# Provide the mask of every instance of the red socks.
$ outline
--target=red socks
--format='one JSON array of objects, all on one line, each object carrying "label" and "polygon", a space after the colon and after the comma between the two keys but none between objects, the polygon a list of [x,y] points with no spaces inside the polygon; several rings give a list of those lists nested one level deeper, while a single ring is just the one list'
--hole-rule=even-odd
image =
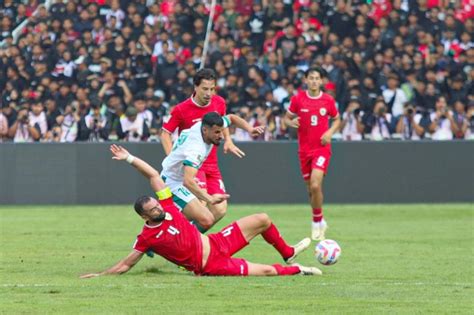
[{"label": "red socks", "polygon": [[281,236],[278,230],[274,224],[272,223],[268,229],[264,232],[263,231],[262,235],[266,242],[272,245],[281,255],[284,259],[286,259],[294,255],[294,248],[288,245]]},{"label": "red socks", "polygon": [[322,208],[313,209],[315,208],[312,209],[313,217],[313,222],[317,223],[318,222],[322,221],[323,217],[322,210]]},{"label": "red socks", "polygon": [[300,273],[300,269],[299,266],[283,266],[279,264],[273,264],[275,265],[271,265],[276,269],[278,275],[280,276],[293,275]]}]

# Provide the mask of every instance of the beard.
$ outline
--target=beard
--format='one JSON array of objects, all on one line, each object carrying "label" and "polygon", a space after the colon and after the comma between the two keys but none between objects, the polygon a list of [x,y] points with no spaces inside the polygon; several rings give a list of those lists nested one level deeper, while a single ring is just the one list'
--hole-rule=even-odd
[{"label": "beard", "polygon": [[159,215],[152,217],[150,219],[151,222],[158,223],[162,222],[165,218],[166,214],[163,210]]}]

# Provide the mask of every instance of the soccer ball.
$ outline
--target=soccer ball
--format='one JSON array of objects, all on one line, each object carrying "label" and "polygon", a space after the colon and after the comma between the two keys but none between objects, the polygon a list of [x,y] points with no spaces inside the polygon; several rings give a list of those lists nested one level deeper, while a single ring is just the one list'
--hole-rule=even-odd
[{"label": "soccer ball", "polygon": [[323,265],[332,265],[336,263],[341,253],[341,249],[337,242],[333,240],[328,240],[328,239],[320,242],[316,245],[315,252],[316,259]]}]

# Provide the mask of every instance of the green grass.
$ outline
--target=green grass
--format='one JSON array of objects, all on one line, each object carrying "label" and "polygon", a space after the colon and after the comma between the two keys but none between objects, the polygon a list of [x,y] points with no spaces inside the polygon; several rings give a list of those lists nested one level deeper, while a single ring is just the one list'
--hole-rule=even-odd
[{"label": "green grass", "polygon": [[[199,313],[296,314],[337,313],[360,314],[399,313],[470,313],[474,310],[473,293],[473,230],[473,206],[465,204],[443,205],[326,205],[326,216],[330,225],[328,237],[337,240],[343,249],[340,261],[334,266],[320,266],[324,273],[322,277],[225,278],[193,276],[158,257],[151,259],[145,257],[133,270],[123,276],[109,276],[82,280],[78,278],[81,273],[99,271],[113,264],[129,252],[142,222],[129,206],[84,206],[0,207],[0,314],[68,314],[73,313],[96,314],[142,314]],[[261,211],[269,213],[285,238],[292,244],[309,234],[310,207],[304,205],[265,205],[245,206],[231,205],[228,214],[213,231],[242,216]],[[253,262],[270,263],[281,262],[276,251],[259,237],[237,256],[244,257]],[[311,250],[307,250],[298,261],[303,264],[317,265]]]}]

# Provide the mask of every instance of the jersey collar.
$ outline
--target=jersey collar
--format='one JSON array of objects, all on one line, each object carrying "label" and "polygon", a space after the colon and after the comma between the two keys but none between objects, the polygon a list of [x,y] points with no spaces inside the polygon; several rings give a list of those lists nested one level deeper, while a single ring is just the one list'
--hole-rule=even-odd
[{"label": "jersey collar", "polygon": [[202,108],[206,107],[210,105],[211,101],[208,102],[210,103],[203,105],[201,105],[197,103],[194,99],[195,94],[194,92],[191,96],[191,100],[194,104],[195,105],[200,108]]},{"label": "jersey collar", "polygon": [[313,99],[320,99],[322,97],[323,93],[321,90],[320,93],[318,96],[313,97],[309,95],[308,91],[306,91],[306,94],[308,98]]}]

